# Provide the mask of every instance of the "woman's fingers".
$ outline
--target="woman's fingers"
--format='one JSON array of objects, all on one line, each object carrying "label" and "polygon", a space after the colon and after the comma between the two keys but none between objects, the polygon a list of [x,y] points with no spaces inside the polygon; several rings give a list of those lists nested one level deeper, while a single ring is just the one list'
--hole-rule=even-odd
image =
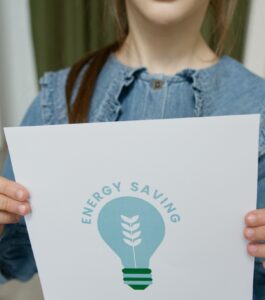
[{"label": "woman's fingers", "polygon": [[259,209],[254,211],[253,211],[247,214],[245,218],[245,221],[246,225],[250,227],[265,226],[265,209]]},{"label": "woman's fingers", "polygon": [[265,244],[251,243],[249,245],[248,243],[247,249],[250,255],[253,256],[260,258],[265,258]]},{"label": "woman's fingers", "polygon": [[29,197],[29,194],[27,190],[21,185],[15,182],[9,180],[3,177],[0,177],[0,194],[4,195],[10,198],[14,199],[18,201],[27,201]]},{"label": "woman's fingers", "polygon": [[261,226],[257,227],[251,227],[247,228],[244,230],[244,234],[247,240],[252,241],[260,241],[265,240],[265,226]]},{"label": "woman's fingers", "polygon": [[30,205],[28,201],[29,195],[28,191],[23,186],[19,184],[2,177],[0,177],[0,223],[1,225],[17,223],[19,221],[20,217],[30,213]]},{"label": "woman's fingers", "polygon": [[[248,253],[252,256],[261,258],[265,258],[265,244],[259,242],[264,241],[265,241],[265,209],[258,209],[248,213],[245,218],[245,222],[247,226],[244,231],[244,235],[250,242],[247,246]],[[264,268],[265,267],[265,263],[263,263]]]},{"label": "woman's fingers", "polygon": [[16,223],[19,221],[20,217],[30,213],[30,205],[28,201],[29,195],[28,191],[24,187],[19,184],[2,177],[0,177],[0,225],[7,224]]},{"label": "woman's fingers", "polygon": [[[30,214],[30,206],[28,202],[20,202],[7,197],[3,195],[0,195],[0,211],[2,211],[15,214],[23,216],[28,214],[29,212]],[[1,224],[1,219],[0,222]]]},{"label": "woman's fingers", "polygon": [[20,216],[6,212],[0,211],[0,224],[13,224],[19,222],[20,218]]}]

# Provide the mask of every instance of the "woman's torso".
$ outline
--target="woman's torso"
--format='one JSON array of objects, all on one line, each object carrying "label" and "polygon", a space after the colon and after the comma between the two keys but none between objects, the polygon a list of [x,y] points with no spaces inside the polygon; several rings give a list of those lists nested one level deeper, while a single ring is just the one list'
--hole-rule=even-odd
[{"label": "woman's torso", "polygon": [[[149,74],[144,67],[134,68],[124,65],[112,54],[107,61],[101,72],[97,81],[92,99],[90,113],[88,117],[90,122],[120,121],[131,120],[189,117],[196,117],[245,114],[261,114],[261,125],[259,155],[265,154],[265,81],[247,70],[240,63],[225,55],[216,65],[200,70],[186,69],[171,76],[167,76],[160,74]],[[65,86],[69,69],[65,69],[58,72],[46,73],[40,82],[42,88],[34,108],[24,121],[28,123],[37,121],[35,114],[38,109],[39,122],[45,124],[62,124],[68,122],[65,92]],[[76,94],[82,77],[82,72],[76,84],[73,99]]]},{"label": "woman's torso", "polygon": [[[219,62],[211,67],[201,70],[186,69],[172,76],[156,75],[149,74],[145,68],[132,68],[124,65],[112,54],[107,61],[98,78],[92,99],[89,117],[89,122],[99,122],[153,119],[191,117],[246,114],[261,113],[261,120],[259,154],[259,172],[258,207],[265,207],[265,149],[265,81],[245,69],[241,64],[226,56],[221,58]],[[42,90],[29,109],[22,123],[24,125],[62,124],[68,123],[65,92],[65,86],[69,69],[47,73],[40,81]],[[258,259],[256,262],[254,290],[256,299],[261,299],[265,294],[265,273]],[[4,173],[6,177],[13,179],[14,177],[10,160],[7,160]],[[76,94],[82,75],[80,75],[74,94]],[[22,220],[21,226],[25,226]]]}]

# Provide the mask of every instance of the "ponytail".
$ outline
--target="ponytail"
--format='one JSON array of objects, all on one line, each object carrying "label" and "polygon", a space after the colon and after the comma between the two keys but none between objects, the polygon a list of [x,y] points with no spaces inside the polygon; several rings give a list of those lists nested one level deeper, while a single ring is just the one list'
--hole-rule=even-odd
[{"label": "ponytail", "polygon": [[[104,48],[94,52],[86,56],[76,63],[72,67],[68,76],[66,86],[66,100],[67,104],[68,116],[69,123],[85,123],[89,121],[88,118],[93,92],[95,87],[98,76],[109,56],[113,52],[119,49],[120,43],[116,42]],[[78,90],[76,98],[72,100],[74,88],[77,82],[78,76],[85,67],[87,67],[82,78],[80,86]]]}]

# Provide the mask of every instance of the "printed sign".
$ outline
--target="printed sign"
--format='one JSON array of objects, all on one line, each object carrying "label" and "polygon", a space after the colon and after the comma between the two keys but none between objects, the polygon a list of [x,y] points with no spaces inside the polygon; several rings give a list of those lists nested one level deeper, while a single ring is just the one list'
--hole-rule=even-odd
[{"label": "printed sign", "polygon": [[17,181],[25,185],[30,190],[33,213],[26,220],[44,294],[46,300],[96,299],[151,300],[171,299],[194,300],[252,300],[254,259],[247,254],[246,247],[247,243],[243,235],[245,213],[256,208],[258,157],[259,115],[236,116],[119,122],[11,128],[5,130],[12,161]]}]

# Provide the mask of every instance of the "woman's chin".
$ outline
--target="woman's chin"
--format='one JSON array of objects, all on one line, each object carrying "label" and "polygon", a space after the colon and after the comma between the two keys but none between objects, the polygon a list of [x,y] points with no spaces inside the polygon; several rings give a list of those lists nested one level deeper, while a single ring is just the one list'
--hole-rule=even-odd
[{"label": "woman's chin", "polygon": [[153,24],[154,26],[169,27],[173,26],[179,23],[183,20],[183,16],[181,16],[175,13],[170,12],[166,13],[160,12],[158,12],[156,13],[151,14],[147,15],[146,13],[145,17],[148,21],[149,22]]},{"label": "woman's chin", "polygon": [[199,12],[204,12],[208,5],[209,0],[127,0],[128,8],[131,9],[141,15],[147,20],[155,25],[166,26],[176,25],[186,19],[191,18]]}]

